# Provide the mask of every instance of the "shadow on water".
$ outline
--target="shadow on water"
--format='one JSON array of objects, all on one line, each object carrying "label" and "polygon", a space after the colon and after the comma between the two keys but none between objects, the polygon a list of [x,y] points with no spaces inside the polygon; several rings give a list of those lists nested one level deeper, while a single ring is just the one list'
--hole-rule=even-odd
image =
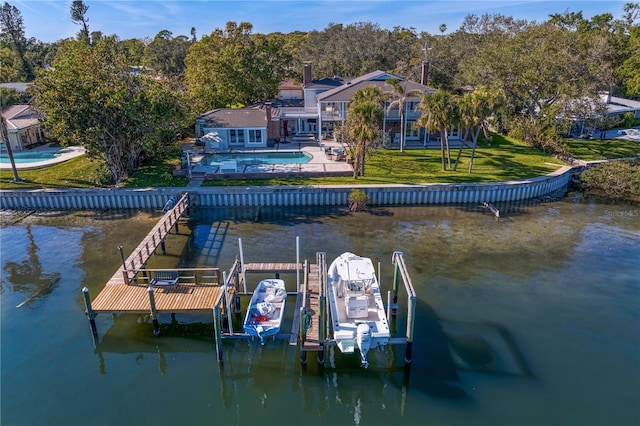
[{"label": "shadow on water", "polygon": [[483,322],[475,323],[440,319],[435,310],[425,303],[418,301],[419,329],[416,333],[413,360],[411,367],[411,376],[421,378],[413,381],[411,388],[439,398],[448,399],[464,399],[470,397],[460,383],[459,371],[468,371],[499,376],[514,376],[530,378],[534,377],[525,356],[506,327],[494,322]]}]

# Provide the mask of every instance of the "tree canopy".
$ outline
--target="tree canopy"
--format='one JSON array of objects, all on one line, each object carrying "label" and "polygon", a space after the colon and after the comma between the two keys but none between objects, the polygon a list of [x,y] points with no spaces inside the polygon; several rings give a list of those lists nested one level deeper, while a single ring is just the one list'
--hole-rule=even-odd
[{"label": "tree canopy", "polygon": [[176,130],[184,127],[187,123],[184,105],[178,93],[162,82],[130,73],[126,58],[117,48],[117,42],[112,38],[107,38],[92,45],[82,41],[68,40],[61,45],[53,65],[53,70],[41,75],[34,83],[35,100],[46,116],[45,124],[54,138],[65,144],[76,144],[86,147],[88,156],[102,161],[108,170],[112,183],[119,183],[133,173],[146,157],[162,156],[166,151],[172,149],[171,143],[175,140]]},{"label": "tree canopy", "polygon": [[203,111],[215,108],[250,104],[276,97],[279,83],[288,76],[292,61],[291,57],[283,47],[283,40],[258,34],[252,34],[252,25],[245,22],[237,23],[229,21],[224,29],[217,29],[191,46],[185,61],[186,65],[185,82],[191,95],[199,109]]}]

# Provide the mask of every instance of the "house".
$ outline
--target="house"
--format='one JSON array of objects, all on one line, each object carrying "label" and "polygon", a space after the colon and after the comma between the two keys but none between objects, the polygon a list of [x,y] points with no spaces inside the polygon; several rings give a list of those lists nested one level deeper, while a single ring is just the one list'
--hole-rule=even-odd
[{"label": "house", "polygon": [[[293,84],[282,84],[279,91],[280,97],[260,105],[237,109],[218,109],[202,114],[196,121],[196,136],[200,138],[208,133],[215,132],[220,140],[220,149],[265,147],[276,141],[290,141],[301,138],[311,138],[319,140],[333,133],[336,124],[346,119],[348,103],[358,90],[371,86],[377,87],[384,93],[390,94],[394,89],[385,82],[393,77],[404,86],[405,93],[418,92],[427,94],[434,93],[434,89],[423,84],[410,81],[386,72],[378,70],[359,77],[349,79],[334,77],[312,80],[311,63],[305,63],[304,67],[302,88],[303,98],[298,98],[299,93]],[[407,98],[404,107],[406,141],[427,139],[426,132],[417,125],[417,120],[422,113],[415,108],[422,98],[416,96]],[[383,130],[392,135],[401,132],[400,114],[397,109],[389,111],[385,107],[384,112]]]},{"label": "house", "polygon": [[601,93],[601,100],[605,103],[607,111],[606,114],[609,117],[620,117],[626,113],[632,113],[634,118],[640,118],[640,101],[638,101],[622,98],[612,96],[610,93]]},{"label": "house", "polygon": [[215,149],[228,150],[236,148],[258,148],[270,146],[280,137],[280,119],[272,115],[279,110],[273,107],[269,101],[261,105],[238,109],[223,108],[209,111],[199,116],[196,120],[196,136],[200,138],[210,133],[216,133],[216,145],[205,146],[205,149]]},{"label": "house", "polygon": [[[383,71],[378,70],[348,81],[339,86],[323,92],[317,95],[317,102],[319,126],[324,132],[332,132],[335,124],[346,119],[348,104],[355,93],[363,88],[373,86],[379,88],[382,93],[389,95],[393,92],[392,87],[385,82],[390,79],[397,79],[403,87],[405,93],[416,92],[424,94],[432,94],[436,90],[423,84],[410,81]],[[383,122],[383,131],[392,135],[405,131],[406,141],[421,139],[420,130],[416,120],[421,116],[421,112],[416,108],[421,99],[420,95],[406,98],[404,105],[404,129],[403,131],[399,109],[386,110],[389,104],[393,99],[388,100],[385,104]]]},{"label": "house", "polygon": [[[15,151],[23,150],[34,147],[44,142],[44,133],[41,127],[40,118],[39,114],[32,110],[30,105],[21,104],[23,105],[13,105],[3,112],[2,115],[6,122],[8,137],[11,147]],[[6,149],[6,142],[3,135],[0,135],[0,145],[2,149]]]}]

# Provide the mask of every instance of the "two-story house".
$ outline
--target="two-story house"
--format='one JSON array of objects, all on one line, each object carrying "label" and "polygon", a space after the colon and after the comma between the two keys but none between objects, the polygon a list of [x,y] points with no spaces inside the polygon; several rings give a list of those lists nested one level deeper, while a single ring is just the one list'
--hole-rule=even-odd
[{"label": "two-story house", "polygon": [[[392,94],[393,88],[385,82],[393,77],[403,85],[405,93],[416,92],[427,94],[435,92],[433,88],[378,70],[359,77],[348,79],[336,77],[312,80],[311,65],[307,62],[304,66],[302,90],[304,98],[300,99],[293,95],[301,92],[287,85],[278,98],[260,105],[237,109],[218,109],[202,114],[196,121],[196,136],[201,137],[209,133],[216,133],[216,147],[223,149],[261,147],[268,147],[274,142],[288,142],[301,135],[310,136],[318,140],[332,134],[336,123],[346,120],[348,103],[357,91],[368,86],[378,87],[384,94]],[[426,134],[416,125],[421,113],[415,108],[420,101],[420,97],[407,97],[404,107],[404,129],[401,129],[399,109],[388,110],[387,105],[394,100],[390,97],[384,108],[383,130],[392,137],[404,130],[407,141],[416,140],[426,140]]]}]

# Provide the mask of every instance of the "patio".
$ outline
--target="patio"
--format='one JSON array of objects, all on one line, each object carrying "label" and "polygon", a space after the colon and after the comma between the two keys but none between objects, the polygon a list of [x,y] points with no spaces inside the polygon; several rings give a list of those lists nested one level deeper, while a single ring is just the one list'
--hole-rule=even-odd
[{"label": "patio", "polygon": [[[191,177],[192,185],[197,185],[206,179],[239,178],[255,177],[259,178],[270,177],[289,177],[297,175],[314,176],[327,176],[331,175],[350,176],[353,172],[351,165],[347,162],[344,148],[337,142],[330,140],[326,140],[319,144],[315,140],[303,143],[283,143],[270,148],[238,149],[219,151],[210,151],[191,143],[185,144],[183,151],[189,155],[189,162],[191,166]],[[302,164],[263,164],[241,165],[233,161],[226,161],[219,166],[208,166],[199,164],[203,157],[214,152],[227,153],[303,152],[312,158],[307,162]],[[188,169],[184,171],[188,176]]]}]

